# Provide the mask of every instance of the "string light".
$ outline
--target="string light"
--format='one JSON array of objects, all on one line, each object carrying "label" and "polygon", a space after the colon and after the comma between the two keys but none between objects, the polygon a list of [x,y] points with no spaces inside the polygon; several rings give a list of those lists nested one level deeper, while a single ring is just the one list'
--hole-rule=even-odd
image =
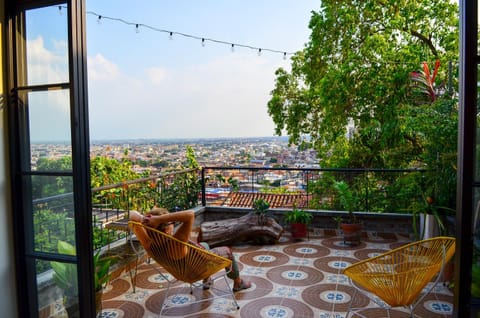
[{"label": "string light", "polygon": [[[169,39],[173,41],[173,34],[185,37],[194,39],[201,40],[203,45],[208,41],[213,42],[218,44],[222,44],[230,46],[231,52],[235,52],[235,47],[247,48],[249,49],[256,50],[258,55],[261,56],[262,50],[267,51],[273,53],[282,54],[284,61],[287,57],[287,55],[294,55],[296,52],[289,52],[266,48],[261,48],[243,44],[237,43],[228,42],[205,37],[199,37],[197,36],[179,32],[161,29],[147,25],[129,22],[120,18],[117,18],[100,15],[96,13],[91,11],[87,11],[86,14],[96,16],[98,24],[100,24],[101,20],[110,20],[122,23],[128,25],[132,25],[136,26],[137,32],[138,34],[140,25],[153,31],[165,33],[169,34]],[[419,65],[421,62],[387,61],[384,60],[380,61],[370,61],[370,63],[375,63],[380,65],[385,64],[400,64]],[[62,15],[62,8],[68,8],[65,6],[58,6],[59,14]]]},{"label": "string light", "polygon": [[[199,40],[201,41],[202,46],[205,46],[207,41],[218,44],[226,45],[230,46],[231,51],[234,52],[236,47],[238,47],[255,50],[259,56],[262,54],[262,51],[266,51],[271,53],[282,54],[284,59],[286,59],[287,55],[292,55],[296,52],[290,52],[266,48],[261,48],[245,44],[229,42],[206,37],[198,36],[180,32],[162,29],[148,25],[130,22],[120,18],[110,17],[98,14],[92,11],[87,11],[86,14],[95,16],[97,17],[97,21],[100,25],[100,20],[109,20],[119,22],[127,25],[131,25],[135,26],[136,33],[139,33],[139,27],[141,26],[150,30],[163,33],[167,33],[169,35],[169,39],[172,40],[174,35],[182,36],[188,38]],[[62,6],[59,6],[60,11]]]}]

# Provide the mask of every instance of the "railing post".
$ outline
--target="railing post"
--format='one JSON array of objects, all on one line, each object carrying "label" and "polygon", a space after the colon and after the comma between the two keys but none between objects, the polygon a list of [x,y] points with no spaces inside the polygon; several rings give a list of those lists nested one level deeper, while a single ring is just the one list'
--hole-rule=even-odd
[{"label": "railing post", "polygon": [[206,207],[206,194],[205,177],[205,170],[202,166],[201,171],[201,190],[202,194],[201,198],[202,206]]},{"label": "railing post", "polygon": [[309,206],[309,201],[308,203],[309,195],[309,187],[308,189],[309,181],[309,171],[307,170],[305,171],[306,181],[306,208],[310,207]]},{"label": "railing post", "polygon": [[369,170],[367,169],[365,172],[366,191],[365,206],[365,208],[368,213],[369,209],[369,181],[368,174]]}]

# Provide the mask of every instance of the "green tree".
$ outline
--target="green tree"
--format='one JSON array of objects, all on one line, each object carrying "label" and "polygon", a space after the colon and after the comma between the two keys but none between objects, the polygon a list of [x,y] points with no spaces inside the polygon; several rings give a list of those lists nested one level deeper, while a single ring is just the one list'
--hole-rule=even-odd
[{"label": "green tree", "polygon": [[120,161],[102,156],[98,156],[90,160],[91,184],[92,188],[119,183],[129,180],[134,180],[139,178],[141,175],[132,170],[132,162],[127,159],[124,159]]},{"label": "green tree", "polygon": [[195,152],[192,146],[188,145],[187,144],[186,151],[186,158],[187,162],[186,167],[189,168],[195,169],[199,168],[199,165],[196,159]]},{"label": "green tree", "polygon": [[[32,197],[36,199],[71,192],[73,189],[73,183],[71,177],[53,176],[32,176]],[[41,158],[37,161],[36,170],[40,172],[48,171],[63,172],[72,170],[72,160],[70,156],[65,156],[58,159],[53,159]]]},{"label": "green tree", "polygon": [[[443,66],[458,59],[458,7],[455,3],[439,0],[411,0],[389,1],[367,0],[341,1],[323,0],[319,12],[313,12],[310,22],[311,36],[304,49],[293,56],[290,71],[281,68],[276,71],[276,83],[267,109],[276,126],[276,135],[288,134],[290,143],[299,145],[306,144],[316,149],[323,167],[409,167],[420,159],[425,147],[418,138],[412,138],[411,131],[417,129],[406,124],[419,124],[405,119],[406,109],[412,104],[410,73],[418,69],[423,61],[431,62],[438,59]],[[437,79],[446,79],[448,67],[439,69]]]},{"label": "green tree", "polygon": [[200,181],[198,177],[197,172],[199,165],[196,159],[194,148],[187,144],[186,149],[186,165],[179,168],[182,169],[196,169],[192,172],[178,175],[176,175],[172,183],[166,182],[162,182],[165,187],[161,192],[161,196],[159,200],[161,206],[166,208],[171,211],[179,209],[186,209],[194,207],[198,204],[198,196],[200,189]]}]

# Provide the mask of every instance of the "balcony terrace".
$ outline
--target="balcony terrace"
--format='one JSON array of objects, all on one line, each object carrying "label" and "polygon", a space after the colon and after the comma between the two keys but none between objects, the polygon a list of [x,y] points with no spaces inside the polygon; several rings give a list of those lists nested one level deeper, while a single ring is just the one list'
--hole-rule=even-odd
[{"label": "balcony terrace", "polygon": [[[242,168],[209,167],[200,171],[190,170],[147,178],[126,183],[93,189],[95,207],[93,212],[97,238],[97,248],[122,256],[122,261],[113,267],[112,278],[104,291],[101,317],[157,317],[165,290],[161,278],[146,261],[145,255],[137,259],[130,247],[130,238],[126,224],[129,211],[133,209],[147,211],[149,206],[156,205],[185,208],[182,202],[190,201],[196,214],[196,222],[192,237],[195,241],[201,222],[238,217],[250,212],[252,199],[267,195],[272,203],[271,214],[285,229],[278,243],[270,245],[259,245],[240,243],[233,246],[234,254],[239,262],[241,275],[252,282],[252,288],[235,294],[241,309],[236,310],[228,298],[192,305],[187,304],[191,298],[185,284],[176,287],[184,296],[171,301],[184,303],[164,315],[172,317],[344,317],[354,289],[342,271],[348,265],[415,240],[411,213],[383,212],[368,211],[373,206],[379,191],[383,191],[383,197],[395,196],[384,189],[372,188],[365,192],[363,212],[357,212],[364,225],[360,245],[354,246],[345,243],[332,217],[347,213],[334,210],[311,210],[308,204],[314,197],[308,186],[308,181],[322,177],[322,170],[282,169],[284,184],[295,184],[296,190],[278,194],[265,194],[256,190],[266,169],[255,168],[241,174],[247,178],[242,190],[233,191],[219,181],[214,185],[210,176],[221,173],[227,181],[233,174],[241,181],[238,171]],[[446,284],[440,284],[418,306],[415,312],[419,317],[451,317],[453,310],[453,294]],[[293,239],[282,217],[285,212],[292,209],[292,202],[310,211],[314,216],[307,239],[299,240]],[[340,171],[334,172],[345,177],[359,176],[368,184],[374,173],[379,173],[387,179],[393,179],[392,174],[398,176],[421,173],[422,171]],[[59,298],[44,306],[45,317],[61,317],[65,314]],[[374,306],[367,298],[362,298],[365,308],[364,314],[368,317],[378,317],[387,313]],[[199,181],[199,187],[191,194],[179,185],[185,186],[189,180]],[[391,317],[407,317],[406,311],[394,310]],[[194,292],[195,298],[211,292],[200,290]],[[182,191],[182,196],[172,195],[171,190]],[[410,202],[396,202],[397,206],[408,206]],[[212,186],[222,191],[212,190]],[[398,197],[391,198],[398,201]]]},{"label": "balcony terrace", "polygon": [[[333,229],[311,228],[309,238],[301,241],[293,240],[287,231],[275,245],[255,245],[241,244],[234,247],[234,254],[239,262],[242,276],[252,282],[252,288],[234,294],[241,308],[236,310],[230,298],[222,298],[209,302],[193,305],[187,304],[191,296],[187,285],[177,285],[182,296],[171,301],[180,303],[179,307],[166,312],[164,316],[175,317],[344,317],[354,289],[342,271],[345,267],[352,263],[392,249],[410,241],[408,235],[374,232],[363,232],[361,246],[351,246],[344,244],[340,233]],[[142,262],[138,267],[135,289],[134,293],[128,271],[122,273],[110,282],[104,292],[102,317],[157,317],[165,290],[159,275],[147,264]],[[419,317],[450,317],[453,309],[453,294],[445,285],[437,285],[434,293],[429,294],[417,308],[415,314]],[[365,308],[362,313],[369,317],[384,317],[386,312],[373,305],[367,298],[360,298]],[[390,317],[407,317],[406,311],[393,310]],[[203,293],[211,293],[200,289],[194,291],[194,297],[202,297]],[[222,284],[223,280],[216,283]]]}]

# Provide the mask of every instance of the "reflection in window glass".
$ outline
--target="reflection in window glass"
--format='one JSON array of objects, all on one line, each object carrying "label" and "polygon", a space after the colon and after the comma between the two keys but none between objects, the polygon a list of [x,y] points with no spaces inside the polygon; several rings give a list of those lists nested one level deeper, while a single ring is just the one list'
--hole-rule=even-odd
[{"label": "reflection in window glass", "polygon": [[28,103],[30,126],[30,138],[32,142],[47,142],[58,141],[70,143],[71,138],[70,121],[69,92],[68,90],[52,90],[54,91],[34,92],[28,93]]},{"label": "reflection in window glass", "polygon": [[74,243],[75,241],[75,227],[72,182],[72,177],[46,176],[31,176],[32,188],[33,221],[34,231],[34,242],[36,251],[57,253],[58,240]]},{"label": "reflection in window glass", "polygon": [[477,188],[475,192],[475,200],[476,204],[474,206],[474,224],[473,231],[474,229],[473,253],[472,276],[472,282],[471,289],[472,297],[476,298],[478,303],[480,300],[480,192],[479,194],[480,189]]},{"label": "reflection in window glass", "polygon": [[38,292],[37,290],[39,309],[38,307],[39,317],[79,317],[78,294],[77,268],[76,264],[57,262],[50,262],[38,260],[36,262]]},{"label": "reflection in window glass", "polygon": [[45,172],[49,171],[53,172],[66,171],[72,171],[72,165],[71,148],[69,144],[61,143],[46,143],[35,143],[31,145],[31,163],[32,171],[40,171]]},{"label": "reflection in window glass", "polygon": [[68,58],[67,11],[65,7],[59,11],[59,5],[26,11],[26,35],[27,41],[26,45],[27,65],[27,85],[33,85],[63,83],[68,81]]},{"label": "reflection in window glass", "polygon": [[[28,100],[29,135],[31,142],[31,147],[30,151],[31,159],[31,170],[46,171],[72,171],[71,160],[72,153],[71,148],[70,114],[69,101],[69,90],[54,90],[52,91],[36,92],[30,92],[25,100]],[[52,161],[62,161],[55,163]],[[49,161],[48,165],[45,160]]]},{"label": "reflection in window glass", "polygon": [[[476,135],[477,136],[476,141],[476,149],[475,154],[476,158],[475,163],[475,176],[474,174],[475,181],[480,182],[480,126],[477,120]],[[480,118],[480,106],[478,101],[480,101],[480,91],[478,88],[477,90],[477,109],[476,107],[477,118]],[[477,67],[477,76],[479,76],[480,74],[480,70],[478,65]]]}]

